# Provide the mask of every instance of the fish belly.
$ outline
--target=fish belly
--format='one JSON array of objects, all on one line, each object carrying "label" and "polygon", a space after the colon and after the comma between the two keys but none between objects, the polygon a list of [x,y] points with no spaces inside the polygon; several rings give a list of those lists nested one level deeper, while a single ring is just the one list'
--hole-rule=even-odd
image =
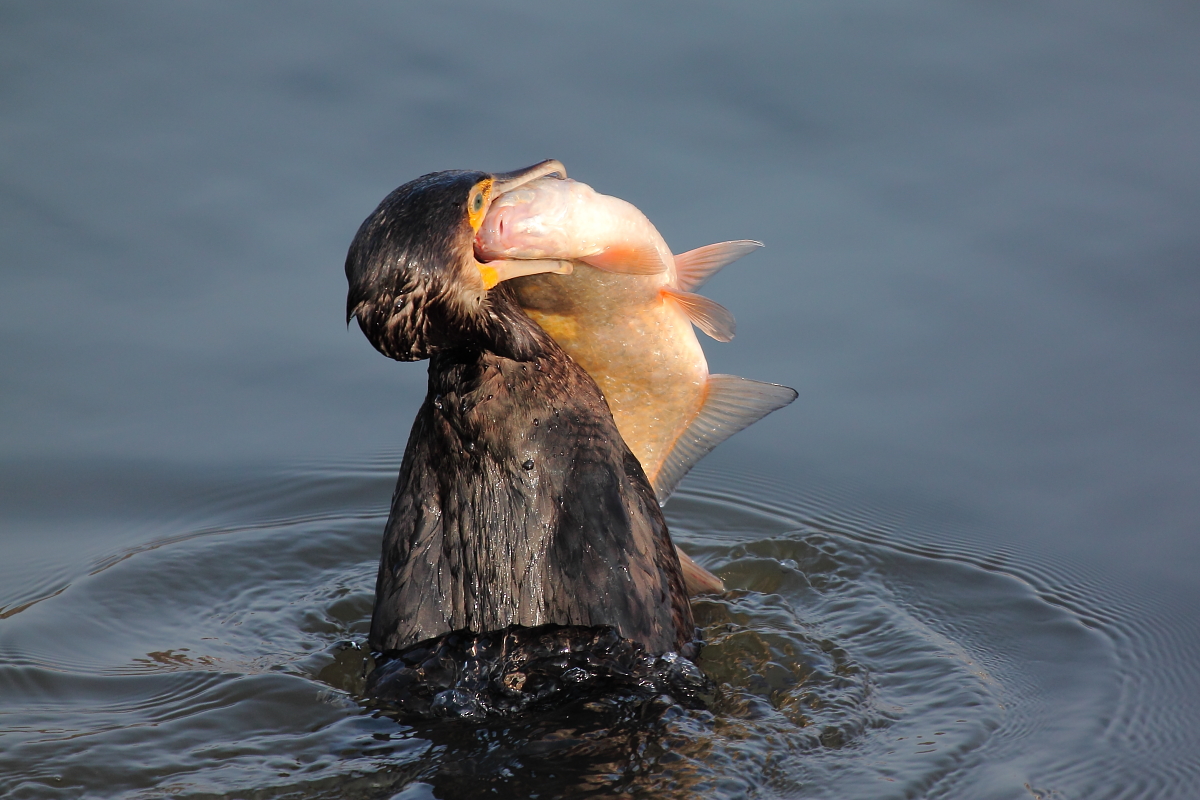
[{"label": "fish belly", "polygon": [[608,403],[621,434],[652,483],[672,445],[695,417],[703,403],[708,377],[707,364],[691,324],[678,305],[661,295],[665,276],[617,275],[579,263],[572,275],[537,275],[513,280],[521,306],[596,380]]}]

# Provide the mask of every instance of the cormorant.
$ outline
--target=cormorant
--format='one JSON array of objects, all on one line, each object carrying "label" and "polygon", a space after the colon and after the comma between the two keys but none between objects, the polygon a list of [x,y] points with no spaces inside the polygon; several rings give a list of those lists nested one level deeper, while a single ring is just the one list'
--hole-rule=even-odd
[{"label": "cormorant", "polygon": [[347,256],[347,322],[354,317],[374,348],[401,362],[429,359],[428,393],[409,435],[385,533],[369,642],[374,651],[395,651],[457,630],[480,633],[518,626],[607,626],[653,653],[685,650],[696,633],[680,566],[653,489],[619,433],[604,398],[594,381],[521,309],[505,280],[523,274],[570,270],[568,262],[477,261],[472,243],[493,199],[527,181],[565,169],[553,159],[509,174],[445,170],[420,177],[391,192],[358,230]]}]

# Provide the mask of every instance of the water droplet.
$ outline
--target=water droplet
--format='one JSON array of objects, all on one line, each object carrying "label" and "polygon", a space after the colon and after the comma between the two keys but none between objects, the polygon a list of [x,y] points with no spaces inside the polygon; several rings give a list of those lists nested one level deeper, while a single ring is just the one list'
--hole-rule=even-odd
[{"label": "water droplet", "polygon": [[573,683],[581,683],[592,677],[591,673],[580,667],[571,667],[563,673],[563,679]]},{"label": "water droplet", "polygon": [[539,425],[539,420],[536,418],[533,419],[533,424],[535,427]]},{"label": "water droplet", "polygon": [[434,401],[434,407],[439,410],[439,411],[443,409],[443,403],[442,405],[441,394],[435,396]]},{"label": "water droplet", "polygon": [[468,452],[475,452],[475,443],[472,441],[468,441],[466,444],[466,448]]}]

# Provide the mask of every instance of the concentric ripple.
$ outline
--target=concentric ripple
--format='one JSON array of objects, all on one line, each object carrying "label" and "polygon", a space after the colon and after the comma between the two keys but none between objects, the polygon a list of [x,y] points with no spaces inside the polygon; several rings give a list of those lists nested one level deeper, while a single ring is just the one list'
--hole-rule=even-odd
[{"label": "concentric ripple", "polygon": [[12,613],[0,622],[0,793],[13,797],[421,797],[425,796],[906,797],[1139,796],[1104,783],[1125,740],[1113,726],[1132,727],[1130,707],[1137,699],[1137,676],[1123,650],[1141,646],[1107,611],[1088,613],[1090,586],[1051,570],[1022,572],[961,548],[931,547],[911,520],[901,527],[836,497],[802,499],[765,481],[735,484],[702,471],[666,509],[674,537],[731,588],[694,604],[708,643],[698,662],[721,689],[709,710],[663,707],[654,715],[600,730],[581,718],[416,730],[372,714],[359,699],[370,656],[364,650],[385,509],[397,465],[391,456],[366,464],[314,468],[195,488],[203,501],[156,524],[137,523],[148,532],[64,575],[62,568],[31,574],[24,585],[6,587]]}]

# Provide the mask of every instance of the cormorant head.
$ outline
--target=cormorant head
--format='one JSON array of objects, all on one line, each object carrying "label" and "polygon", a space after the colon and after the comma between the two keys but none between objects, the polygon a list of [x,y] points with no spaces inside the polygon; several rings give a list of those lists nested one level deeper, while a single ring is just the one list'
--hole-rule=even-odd
[{"label": "cormorant head", "polygon": [[393,190],[361,225],[349,249],[345,266],[348,283],[347,322],[356,317],[365,336],[383,355],[407,361],[427,358],[442,349],[473,344],[490,327],[488,291],[502,280],[527,274],[570,271],[569,261],[496,261],[481,263],[475,257],[473,241],[494,197],[536,178],[554,173],[567,177],[561,162],[548,160],[523,170],[499,174],[459,170],[430,173]]}]

